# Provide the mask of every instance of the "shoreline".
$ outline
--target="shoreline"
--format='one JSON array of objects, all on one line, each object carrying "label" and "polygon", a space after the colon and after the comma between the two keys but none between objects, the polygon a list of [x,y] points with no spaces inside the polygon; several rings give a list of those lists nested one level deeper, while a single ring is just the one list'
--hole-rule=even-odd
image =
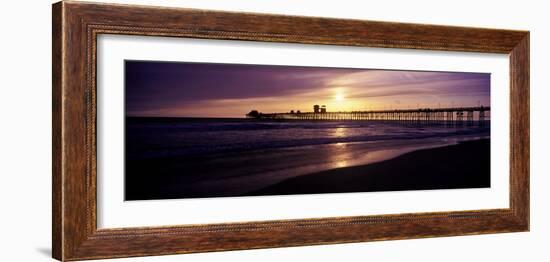
[{"label": "shoreline", "polygon": [[[379,191],[458,188],[487,186],[488,182],[455,183],[451,180],[429,186],[414,183],[405,177],[398,177],[406,172],[391,170],[395,167],[412,170],[408,175],[430,181],[438,181],[433,169],[440,169],[447,164],[451,170],[481,174],[489,178],[490,152],[490,140],[486,138],[463,137],[456,141],[425,140],[407,145],[411,140],[370,143],[334,144],[321,151],[316,147],[312,147],[308,150],[272,151],[268,154],[254,154],[250,156],[239,155],[232,157],[217,158],[204,163],[196,160],[180,162],[184,159],[177,159],[149,162],[143,161],[138,164],[139,171],[129,181],[126,177],[126,183],[130,183],[133,190],[127,191],[126,200],[229,197],[296,194],[337,193]],[[383,173],[385,178],[394,176],[392,184],[397,185],[396,181],[407,182],[399,188],[389,186],[377,187],[368,186],[374,181],[375,186],[380,184],[380,178],[353,178],[354,174],[373,172]],[[411,167],[410,163],[425,163],[422,167]],[[426,179],[417,174],[421,171],[430,174]],[[203,168],[197,169],[189,165],[193,163]],[[463,160],[462,165],[455,163],[458,158]],[[357,184],[362,186],[350,187],[345,184]],[[250,161],[261,161],[254,165],[250,165]],[[152,180],[149,174],[154,173],[156,178]],[[388,166],[377,171],[379,165]],[[311,158],[313,152],[319,157]],[[162,171],[155,168],[163,165]],[[201,176],[192,176],[196,171]],[[278,165],[281,169],[270,169]],[[184,171],[196,170],[190,173]]]},{"label": "shoreline", "polygon": [[461,142],[457,144],[412,151],[384,161],[369,164],[338,168],[313,173],[287,179],[270,186],[243,194],[243,196],[254,196],[304,194],[338,193],[392,191],[440,189],[475,188],[490,187],[490,139],[480,139]]}]

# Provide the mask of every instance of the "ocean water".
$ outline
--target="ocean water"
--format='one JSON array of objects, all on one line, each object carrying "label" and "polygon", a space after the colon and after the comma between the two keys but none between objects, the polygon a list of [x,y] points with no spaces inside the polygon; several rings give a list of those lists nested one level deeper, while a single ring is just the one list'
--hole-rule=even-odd
[{"label": "ocean water", "polygon": [[391,122],[361,121],[298,121],[294,120],[278,121],[247,119],[172,118],[147,118],[127,117],[126,123],[125,137],[126,141],[126,156],[128,160],[174,157],[201,156],[223,153],[245,152],[249,151],[345,143],[402,140],[420,140],[430,138],[447,138],[489,136],[490,130],[490,125],[488,121],[481,125],[452,125],[448,124],[426,125],[402,124]]},{"label": "ocean water", "polygon": [[[125,190],[126,200],[181,198],[243,196],[294,178],[330,170],[362,166],[391,159],[410,152],[453,145],[463,141],[490,138],[489,122],[482,126],[452,125],[441,124],[428,126],[400,124],[393,122],[355,121],[277,121],[246,119],[136,118],[127,118],[125,132]],[[481,154],[484,162],[488,161],[488,152],[463,152],[467,155]],[[426,170],[408,170],[407,174],[421,174]],[[443,159],[451,164],[455,163],[454,159]],[[413,182],[409,189],[416,188]],[[451,184],[440,188],[455,186]],[[489,175],[484,173],[481,178]]]}]

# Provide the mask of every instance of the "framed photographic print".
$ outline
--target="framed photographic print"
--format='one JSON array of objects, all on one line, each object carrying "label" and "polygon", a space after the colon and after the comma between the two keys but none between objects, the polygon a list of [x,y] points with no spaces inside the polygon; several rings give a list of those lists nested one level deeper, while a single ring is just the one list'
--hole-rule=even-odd
[{"label": "framed photographic print", "polygon": [[61,261],[338,243],[524,231],[529,231],[529,32],[522,31],[272,15],[63,1],[53,5],[53,257]]}]

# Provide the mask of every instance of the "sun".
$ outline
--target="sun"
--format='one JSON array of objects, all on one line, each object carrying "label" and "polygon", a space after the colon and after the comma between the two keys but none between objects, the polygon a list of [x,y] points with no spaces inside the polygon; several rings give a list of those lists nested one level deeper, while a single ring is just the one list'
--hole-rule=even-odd
[{"label": "sun", "polygon": [[345,98],[344,94],[340,92],[337,92],[334,97],[335,100],[338,101],[343,101]]}]

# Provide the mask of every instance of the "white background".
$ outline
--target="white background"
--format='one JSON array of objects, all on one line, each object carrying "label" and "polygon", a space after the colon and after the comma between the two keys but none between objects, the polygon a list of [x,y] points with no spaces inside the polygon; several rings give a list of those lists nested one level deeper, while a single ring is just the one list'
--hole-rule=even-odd
[{"label": "white background", "polygon": [[[135,1],[117,1],[119,2],[163,5],[230,10],[395,21],[531,30],[531,116],[532,120],[531,133],[531,233],[521,233],[392,241],[307,247],[285,248],[127,259],[123,261],[212,261],[277,261],[295,259],[326,261],[342,260],[351,261],[398,261],[405,260],[442,261],[548,261],[549,257],[546,248],[550,242],[549,180],[548,154],[550,129],[545,113],[550,111],[550,104],[545,100],[550,98],[550,82],[546,72],[550,66],[549,61],[550,29],[544,25],[548,22],[544,1],[471,1],[467,0],[450,2],[436,1],[322,1],[243,1]],[[0,154],[0,197],[2,214],[0,218],[0,240],[2,247],[0,258],[4,261],[48,261],[51,254],[51,101],[51,9],[49,1],[10,1],[3,5],[0,12],[2,38],[0,52]]]}]

